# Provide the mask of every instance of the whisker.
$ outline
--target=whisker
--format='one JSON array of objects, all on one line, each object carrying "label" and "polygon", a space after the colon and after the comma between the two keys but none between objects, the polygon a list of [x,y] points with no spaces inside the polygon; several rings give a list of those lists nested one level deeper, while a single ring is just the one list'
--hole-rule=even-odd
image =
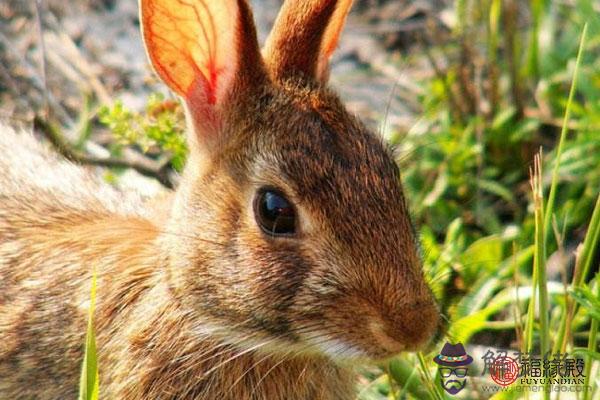
[{"label": "whisker", "polygon": [[271,339],[269,340],[261,343],[250,348],[244,350],[227,359],[221,363],[213,367],[207,371],[203,374],[203,378],[209,375],[213,372],[232,361],[244,355],[254,351],[274,341],[276,339]]},{"label": "whisker", "polygon": [[242,374],[240,375],[242,376],[238,377],[230,387],[227,393],[229,395],[235,386],[251,371],[267,359],[272,357],[272,355],[268,354],[261,358],[256,362]]},{"label": "whisker", "polygon": [[384,114],[384,118],[383,123],[381,129],[381,136],[383,137],[385,134],[387,130],[387,125],[389,114],[391,109],[391,105],[393,100],[395,91],[401,78],[402,77],[398,77],[394,82],[390,90],[390,93],[387,100]]},{"label": "whisker", "polygon": [[273,370],[288,360],[289,352],[287,354],[283,356],[281,360],[273,365],[259,380],[253,389],[250,395],[250,398],[253,398],[254,394],[260,385]]}]

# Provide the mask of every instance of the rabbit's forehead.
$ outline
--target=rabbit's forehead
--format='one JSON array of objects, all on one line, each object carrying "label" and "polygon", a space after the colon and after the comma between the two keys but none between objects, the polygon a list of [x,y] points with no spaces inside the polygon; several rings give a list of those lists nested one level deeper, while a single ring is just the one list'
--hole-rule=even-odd
[{"label": "rabbit's forehead", "polygon": [[367,241],[369,237],[377,236],[386,237],[385,242],[397,242],[412,237],[412,229],[401,187],[398,167],[382,139],[371,132],[358,120],[348,113],[336,95],[326,90],[307,90],[293,86],[269,103],[268,108],[262,118],[263,124],[258,135],[253,136],[256,140],[252,156],[252,175],[265,178],[257,181],[264,183],[275,176],[275,187],[281,182],[282,189],[290,188],[294,197],[298,198],[301,207],[314,216],[313,220],[317,222],[343,242]]},{"label": "rabbit's forehead", "polygon": [[290,134],[279,139],[278,170],[305,206],[313,213],[318,213],[318,220],[329,225],[342,240],[355,240],[358,233],[362,232],[366,235],[372,235],[376,229],[388,231],[394,226],[398,226],[400,220],[409,221],[400,183],[398,168],[381,140],[357,122],[348,119],[346,115],[332,115],[327,116],[317,115]]}]

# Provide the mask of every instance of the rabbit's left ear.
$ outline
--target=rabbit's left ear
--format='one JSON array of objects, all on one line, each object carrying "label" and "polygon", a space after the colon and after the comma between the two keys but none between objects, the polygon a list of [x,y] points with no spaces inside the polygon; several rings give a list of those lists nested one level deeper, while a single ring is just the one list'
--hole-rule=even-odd
[{"label": "rabbit's left ear", "polygon": [[250,9],[246,0],[140,0],[142,32],[149,58],[156,72],[169,87],[185,100],[189,115],[194,123],[195,137],[190,139],[201,146],[214,141],[221,133],[226,112],[236,112],[230,109],[237,98],[249,97],[249,91],[258,89],[267,78]]},{"label": "rabbit's left ear", "polygon": [[352,0],[286,0],[278,16],[264,49],[265,60],[271,74],[275,79],[279,80],[294,76],[301,76],[323,82],[327,81],[329,74],[329,60],[337,45],[339,37],[352,4]]}]

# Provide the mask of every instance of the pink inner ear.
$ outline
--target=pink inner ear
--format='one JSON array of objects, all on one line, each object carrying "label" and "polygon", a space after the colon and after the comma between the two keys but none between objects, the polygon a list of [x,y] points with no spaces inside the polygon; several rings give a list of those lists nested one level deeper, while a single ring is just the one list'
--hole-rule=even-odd
[{"label": "pink inner ear", "polygon": [[222,109],[219,108],[221,102],[224,101],[230,88],[231,81],[224,81],[225,78],[233,79],[232,71],[225,67],[218,67],[217,63],[212,60],[208,60],[205,64],[204,73],[197,70],[194,80],[185,93],[183,97],[187,105],[197,132],[202,135],[217,134],[222,122]]},{"label": "pink inner ear", "polygon": [[215,62],[211,60],[209,60],[207,67],[209,78],[207,82],[208,98],[208,104],[215,105],[217,101],[217,82],[219,74],[223,74],[224,72],[222,67],[219,71]]},{"label": "pink inner ear", "polygon": [[183,97],[186,104],[196,132],[200,134],[205,135],[211,132],[217,133],[220,124],[220,120],[216,109],[217,98],[216,94],[217,90],[218,74],[211,70],[208,81],[203,75],[198,75]]},{"label": "pink inner ear", "polygon": [[181,96],[197,105],[202,102],[214,106],[222,103],[236,76],[240,56],[237,44],[240,38],[240,13],[238,0],[141,0],[141,13],[144,37],[149,56],[156,70],[166,83]]},{"label": "pink inner ear", "polygon": [[219,71],[215,62],[209,60],[206,64],[205,72],[208,76],[206,78],[194,64],[195,78],[183,95],[184,99],[191,100],[195,102],[205,102],[210,105],[214,106],[217,102],[217,94],[219,75],[224,72],[222,67]]},{"label": "pink inner ear", "polygon": [[208,103],[212,105],[216,104],[217,79],[218,73],[215,64],[211,62],[208,68],[209,72],[208,89]]}]

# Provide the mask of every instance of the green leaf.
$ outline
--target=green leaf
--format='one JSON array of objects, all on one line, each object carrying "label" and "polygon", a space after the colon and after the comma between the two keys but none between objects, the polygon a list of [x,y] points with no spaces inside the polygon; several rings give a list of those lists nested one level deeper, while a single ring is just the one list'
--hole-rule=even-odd
[{"label": "green leaf", "polygon": [[478,179],[477,182],[478,186],[483,190],[499,197],[510,203],[514,203],[515,201],[513,192],[499,182],[485,179]]},{"label": "green leaf", "polygon": [[572,354],[575,356],[584,356],[594,360],[600,361],[600,354],[599,352],[590,350],[586,348],[577,348],[573,349]]},{"label": "green leaf", "polygon": [[488,271],[494,271],[503,260],[503,252],[504,242],[500,235],[491,235],[478,240],[469,246],[463,253],[461,259],[465,271],[468,275],[469,280],[474,280],[481,271],[482,268]]},{"label": "green leaf", "polygon": [[600,300],[596,299],[595,296],[590,289],[586,286],[582,286],[574,289],[570,291],[570,294],[575,301],[582,307],[585,308],[589,315],[594,318],[600,320]]},{"label": "green leaf", "polygon": [[[514,304],[517,297],[517,291],[513,288],[507,288],[498,293],[488,304],[488,305],[480,310],[452,322],[447,335],[456,341],[466,343],[476,333],[484,328],[488,319],[511,304]],[[548,282],[548,293],[552,296],[556,296],[563,295],[564,289],[563,285],[556,282]],[[521,303],[531,298],[533,291],[531,286],[518,287],[518,298]]]},{"label": "green leaf", "polygon": [[394,359],[389,364],[389,374],[404,390],[419,399],[434,399],[425,388],[425,386],[417,374],[417,370],[414,365],[409,364],[407,361],[399,359]]}]

